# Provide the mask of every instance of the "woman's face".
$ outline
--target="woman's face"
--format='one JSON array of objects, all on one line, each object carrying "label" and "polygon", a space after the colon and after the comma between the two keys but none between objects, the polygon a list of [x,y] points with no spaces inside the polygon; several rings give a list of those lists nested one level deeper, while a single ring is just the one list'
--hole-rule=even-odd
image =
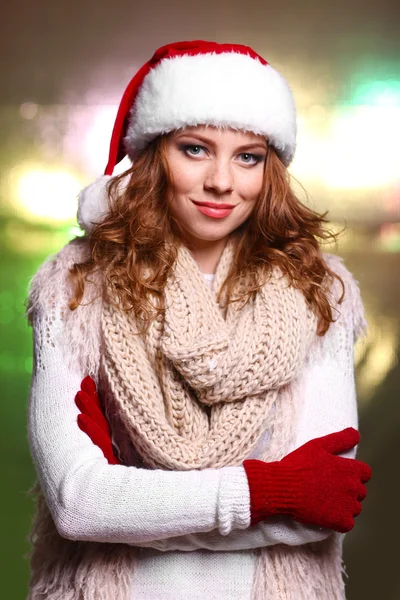
[{"label": "woman's face", "polygon": [[[252,133],[206,126],[195,126],[176,131],[167,137],[166,150],[168,164],[172,180],[168,186],[167,198],[173,220],[176,224],[181,238],[192,248],[219,245],[248,218],[254,207],[262,187],[264,166],[267,150],[266,137]],[[216,208],[210,211],[200,203],[214,203]],[[233,208],[222,210],[220,206],[227,204]]]}]

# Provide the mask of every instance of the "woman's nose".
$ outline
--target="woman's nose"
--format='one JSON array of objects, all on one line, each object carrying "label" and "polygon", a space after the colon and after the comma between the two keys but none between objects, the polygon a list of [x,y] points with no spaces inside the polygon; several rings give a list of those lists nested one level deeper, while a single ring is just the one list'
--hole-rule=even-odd
[{"label": "woman's nose", "polygon": [[231,192],[233,189],[233,175],[231,171],[231,167],[228,161],[216,160],[210,163],[204,183],[204,188],[207,190],[211,190],[220,194]]}]

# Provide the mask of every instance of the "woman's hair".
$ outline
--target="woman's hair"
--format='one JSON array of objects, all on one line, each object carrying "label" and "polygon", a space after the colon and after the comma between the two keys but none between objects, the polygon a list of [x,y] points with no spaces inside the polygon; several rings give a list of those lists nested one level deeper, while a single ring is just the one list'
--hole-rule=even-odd
[{"label": "woman's hair", "polygon": [[[109,209],[103,220],[95,225],[88,236],[89,258],[83,262],[74,264],[70,273],[73,286],[73,295],[68,306],[73,310],[84,300],[85,285],[91,273],[100,272],[109,301],[115,301],[122,310],[132,310],[145,331],[153,320],[164,312],[164,286],[173,269],[181,240],[174,230],[172,217],[169,212],[167,198],[168,183],[171,179],[166,156],[166,134],[157,138],[144,149],[129,170],[111,180],[108,185]],[[340,281],[343,291],[338,304],[344,300],[344,286],[342,278],[331,270],[323,259],[319,240],[336,239],[337,235],[324,227],[326,213],[320,215],[302,204],[291,189],[289,174],[273,147],[269,146],[264,173],[262,189],[251,215],[236,231],[238,238],[232,266],[219,294],[219,302],[224,290],[227,303],[244,299],[248,301],[265,282],[271,272],[272,266],[277,265],[288,277],[291,284],[302,291],[308,303],[318,318],[318,335],[324,335],[333,321],[328,295],[334,277]],[[239,280],[244,293],[235,297],[236,284]]]}]

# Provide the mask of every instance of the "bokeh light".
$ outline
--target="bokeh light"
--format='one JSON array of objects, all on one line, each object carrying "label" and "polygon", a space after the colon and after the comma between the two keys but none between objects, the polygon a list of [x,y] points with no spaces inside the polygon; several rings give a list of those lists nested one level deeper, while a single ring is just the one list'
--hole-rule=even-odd
[{"label": "bokeh light", "polygon": [[36,103],[30,102],[24,102],[20,107],[20,113],[22,117],[23,118],[27,120],[31,120],[35,118],[37,116],[38,112],[38,106]]},{"label": "bokeh light", "polygon": [[[71,107],[65,117],[66,122],[65,131],[61,143],[63,154],[67,163],[75,165],[84,171],[85,175],[89,177],[97,177],[103,173],[107,162],[111,136],[118,107],[114,105],[102,105]],[[114,169],[114,175],[118,174],[130,166],[129,160],[125,159]]]},{"label": "bokeh light", "polygon": [[381,225],[379,235],[380,248],[384,251],[391,252],[400,252],[400,223],[385,223]]},{"label": "bokeh light", "polygon": [[78,135],[79,136],[83,130],[83,150],[85,155],[87,168],[91,171],[101,173],[104,169],[107,161],[108,145],[111,134],[116,113],[117,107],[113,106],[105,106],[101,107],[96,107],[96,111],[92,111],[92,116],[91,120],[85,119],[86,125],[82,123],[84,129],[74,131],[72,130],[70,134],[72,138],[71,142],[76,148]]},{"label": "bokeh light", "polygon": [[354,95],[354,103],[360,105],[366,105],[380,107],[400,107],[400,81],[393,79],[391,80],[381,81],[377,80],[372,82],[366,81],[359,85]]},{"label": "bokeh light", "polygon": [[398,319],[372,313],[367,315],[369,326],[369,334],[367,342],[356,346],[355,359],[356,363],[359,363],[358,386],[358,397],[363,403],[367,403],[373,398],[376,391],[397,363],[397,352],[399,341]]},{"label": "bokeh light", "polygon": [[323,112],[314,109],[315,117],[299,119],[299,149],[293,165],[293,171],[299,179],[308,182],[314,182],[326,188],[336,190],[351,190],[383,189],[397,184],[400,180],[400,155],[398,151],[398,141],[400,137],[400,107],[394,106],[356,106],[331,110],[330,119],[326,120]]},{"label": "bokeh light", "polygon": [[400,159],[398,151],[398,140],[400,136],[400,108],[396,108],[360,106],[346,110],[334,119],[329,137],[326,139],[320,173],[321,180],[329,187],[335,189],[348,189],[379,188],[396,182],[400,176]]},{"label": "bokeh light", "polygon": [[74,220],[77,208],[77,196],[82,186],[78,178],[70,172],[63,170],[48,170],[37,168],[21,169],[18,179],[17,196],[18,203],[17,208],[24,218],[33,221],[61,222]]}]

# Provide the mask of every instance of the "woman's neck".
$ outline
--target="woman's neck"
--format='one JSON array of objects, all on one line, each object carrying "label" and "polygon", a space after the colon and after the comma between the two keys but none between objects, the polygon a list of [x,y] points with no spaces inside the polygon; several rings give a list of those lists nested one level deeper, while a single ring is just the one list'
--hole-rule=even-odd
[{"label": "woman's neck", "polygon": [[187,244],[187,246],[198,265],[202,273],[215,274],[219,261],[227,242],[227,238],[223,238],[225,239],[209,242],[211,241],[203,241],[199,244]]}]

